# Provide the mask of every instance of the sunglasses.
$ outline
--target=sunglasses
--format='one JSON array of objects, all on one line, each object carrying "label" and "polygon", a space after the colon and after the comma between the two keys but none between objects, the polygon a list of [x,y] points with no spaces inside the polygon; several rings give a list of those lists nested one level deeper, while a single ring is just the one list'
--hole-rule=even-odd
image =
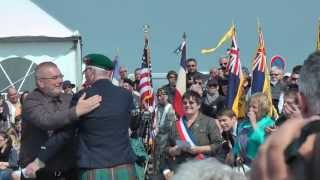
[{"label": "sunglasses", "polygon": [[220,63],[220,66],[227,65],[229,63]]},{"label": "sunglasses", "polygon": [[209,88],[217,88],[219,86],[217,85],[208,85]]},{"label": "sunglasses", "polygon": [[167,78],[172,79],[176,79],[178,77],[174,76],[170,76]]},{"label": "sunglasses", "polygon": [[195,101],[183,101],[183,105],[188,105],[186,104],[192,105],[196,103]]},{"label": "sunglasses", "polygon": [[204,83],[200,82],[194,82],[194,84],[202,85]]},{"label": "sunglasses", "polygon": [[269,75],[271,76],[279,76],[280,74],[273,73],[271,74]]},{"label": "sunglasses", "polygon": [[187,65],[187,67],[195,67],[197,65],[194,64],[190,64],[192,65]]}]

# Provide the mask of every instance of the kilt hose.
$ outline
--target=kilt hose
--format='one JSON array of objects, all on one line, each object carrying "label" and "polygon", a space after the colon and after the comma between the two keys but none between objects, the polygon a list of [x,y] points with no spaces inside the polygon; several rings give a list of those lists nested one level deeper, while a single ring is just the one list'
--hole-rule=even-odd
[{"label": "kilt hose", "polygon": [[126,165],[121,165],[110,168],[98,169],[80,169],[79,176],[79,180],[137,180],[137,176],[135,168],[133,164],[124,164]]}]

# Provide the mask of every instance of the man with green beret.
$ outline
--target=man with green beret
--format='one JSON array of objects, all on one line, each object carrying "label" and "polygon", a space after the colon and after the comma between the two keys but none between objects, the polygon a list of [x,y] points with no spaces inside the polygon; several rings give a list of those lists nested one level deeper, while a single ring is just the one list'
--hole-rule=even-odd
[{"label": "man with green beret", "polygon": [[[90,54],[84,57],[84,62],[86,66],[83,72],[90,87],[76,94],[73,99],[72,105],[74,105],[82,94],[86,92],[86,97],[90,97],[98,93],[102,98],[101,105],[91,113],[81,116],[78,124],[76,124],[78,141],[77,154],[78,159],[77,163],[79,170],[79,180],[96,180],[100,179],[107,180],[109,179],[116,180],[136,179],[136,173],[134,168],[134,164],[136,157],[130,145],[128,132],[129,126],[130,113],[133,106],[133,99],[132,94],[123,88],[118,87],[112,84],[110,80],[112,75],[113,65],[112,61],[106,56],[99,54]],[[74,137],[74,130],[70,130],[52,136],[41,151],[38,157],[42,162],[46,162],[62,145],[67,143],[70,138]]]}]

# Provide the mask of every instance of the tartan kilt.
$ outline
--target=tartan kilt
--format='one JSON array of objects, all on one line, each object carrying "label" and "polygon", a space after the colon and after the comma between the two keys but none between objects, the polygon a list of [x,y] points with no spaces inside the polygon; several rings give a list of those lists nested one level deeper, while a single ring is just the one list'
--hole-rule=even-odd
[{"label": "tartan kilt", "polygon": [[79,175],[79,180],[137,180],[136,170],[135,169],[134,165],[128,164],[124,165],[120,165],[112,168],[96,169],[84,169],[80,170]]}]

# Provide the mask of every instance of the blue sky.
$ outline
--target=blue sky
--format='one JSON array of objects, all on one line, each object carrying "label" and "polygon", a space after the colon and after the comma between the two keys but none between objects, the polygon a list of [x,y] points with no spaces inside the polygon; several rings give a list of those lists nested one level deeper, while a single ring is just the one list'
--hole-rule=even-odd
[{"label": "blue sky", "polygon": [[171,69],[178,70],[179,64],[179,59],[173,52],[180,42],[182,34],[186,32],[188,39],[188,57],[195,57],[198,61],[200,71],[208,71],[210,67],[218,65],[217,60],[219,56],[225,55],[228,45],[223,46],[212,55],[203,55],[199,52],[201,48],[214,46],[233,21],[236,25],[242,65],[251,68],[251,62],[254,55],[257,43],[257,18],[259,18],[263,29],[268,60],[274,55],[279,54],[287,60],[287,71],[291,71],[292,67],[297,64],[302,64],[304,59],[315,49],[316,30],[320,1],[312,0],[303,1],[297,0],[232,0],[226,1],[208,0],[91,0],[32,0],[39,6],[68,27],[79,30],[83,38],[83,48],[84,54],[91,53],[102,53],[112,58],[116,55],[116,49],[120,48],[120,62],[128,67],[129,71],[140,65],[144,40],[142,28],[144,24],[150,24],[150,43],[153,68],[153,72],[166,72]]}]

